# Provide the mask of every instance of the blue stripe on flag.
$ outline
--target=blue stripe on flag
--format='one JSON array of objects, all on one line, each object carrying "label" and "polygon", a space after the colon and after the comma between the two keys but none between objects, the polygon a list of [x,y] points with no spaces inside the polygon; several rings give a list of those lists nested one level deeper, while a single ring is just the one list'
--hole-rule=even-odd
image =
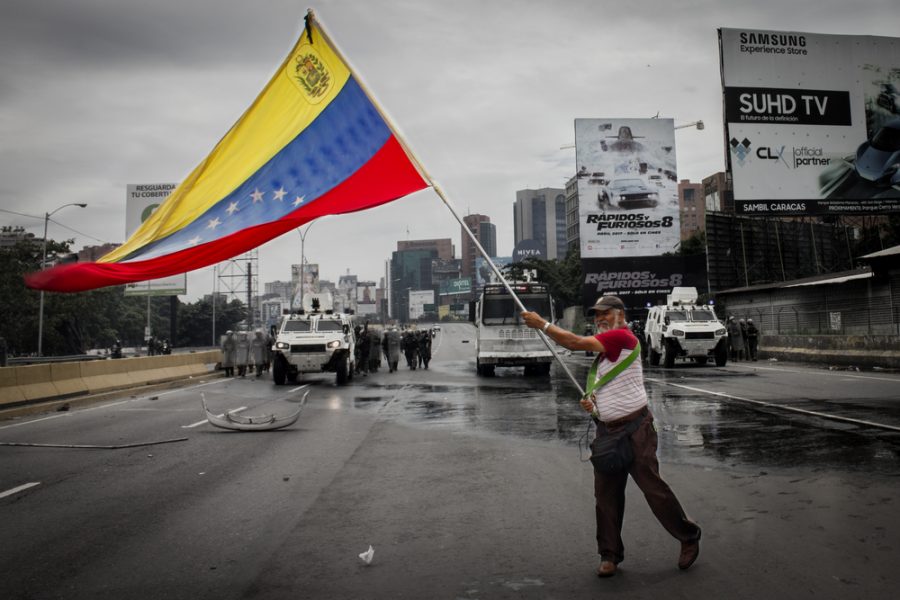
[{"label": "blue stripe on flag", "polygon": [[348,178],[373,157],[392,133],[352,75],[337,96],[310,125],[241,185],[190,224],[162,239],[147,244],[119,262],[126,262],[150,259],[221,238],[252,226],[277,220],[321,196]]}]

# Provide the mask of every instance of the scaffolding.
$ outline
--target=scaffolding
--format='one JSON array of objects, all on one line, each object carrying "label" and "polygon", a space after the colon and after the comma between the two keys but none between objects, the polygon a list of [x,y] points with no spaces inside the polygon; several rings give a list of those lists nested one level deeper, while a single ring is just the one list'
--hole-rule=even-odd
[{"label": "scaffolding", "polygon": [[243,303],[247,308],[246,324],[248,330],[252,330],[257,324],[262,323],[259,304],[258,281],[259,266],[258,251],[254,249],[238,257],[219,263],[218,268],[218,282],[219,292],[229,302],[236,299]]}]

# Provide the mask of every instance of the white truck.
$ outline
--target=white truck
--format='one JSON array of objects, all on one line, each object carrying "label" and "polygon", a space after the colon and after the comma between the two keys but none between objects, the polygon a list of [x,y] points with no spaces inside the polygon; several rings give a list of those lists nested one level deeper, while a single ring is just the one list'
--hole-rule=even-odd
[{"label": "white truck", "polygon": [[[539,337],[536,330],[528,328],[521,319],[520,311],[504,284],[485,284],[474,307],[473,321],[476,327],[476,371],[481,376],[493,376],[496,367],[524,367],[525,375],[549,375],[553,354]],[[527,282],[510,284],[516,294],[527,309],[538,313],[552,322],[554,318],[554,309],[548,286],[542,283]]]},{"label": "white truck", "polygon": [[335,372],[337,385],[345,385],[351,380],[355,369],[355,334],[351,315],[330,310],[320,310],[321,301],[329,302],[330,295],[311,296],[308,310],[304,309],[284,316],[279,327],[273,349],[272,373],[275,385],[283,385],[287,379],[293,384],[301,373]]},{"label": "white truck", "polygon": [[676,359],[691,360],[701,365],[706,364],[712,358],[717,366],[725,366],[728,358],[728,343],[725,326],[718,320],[711,306],[697,303],[698,295],[695,287],[675,287],[667,297],[666,305],[654,306],[649,309],[644,331],[645,343],[648,348],[650,365],[659,365],[661,359],[666,368],[673,367]]}]

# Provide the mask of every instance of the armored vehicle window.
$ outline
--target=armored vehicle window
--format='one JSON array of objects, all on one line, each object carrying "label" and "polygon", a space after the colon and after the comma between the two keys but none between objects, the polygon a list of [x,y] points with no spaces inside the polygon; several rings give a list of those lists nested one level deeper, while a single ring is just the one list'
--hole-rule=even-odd
[{"label": "armored vehicle window", "polygon": [[711,321],[715,321],[716,319],[715,315],[710,310],[702,309],[699,309],[691,311],[691,317],[693,321],[698,322]]},{"label": "armored vehicle window", "polygon": [[319,319],[317,326],[317,331],[342,331],[342,325],[339,321],[333,320],[323,320]]},{"label": "armored vehicle window", "polygon": [[687,321],[688,319],[687,312],[683,310],[668,310],[666,316],[672,321]]},{"label": "armored vehicle window", "polygon": [[285,322],[283,329],[284,332],[306,332],[310,331],[310,323],[307,321],[289,320]]}]

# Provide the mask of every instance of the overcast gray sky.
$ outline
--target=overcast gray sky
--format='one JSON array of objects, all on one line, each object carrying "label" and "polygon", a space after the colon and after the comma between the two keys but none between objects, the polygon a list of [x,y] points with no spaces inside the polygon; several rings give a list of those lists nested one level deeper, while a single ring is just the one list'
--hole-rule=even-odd
[{"label": "overcast gray sky", "polygon": [[[513,246],[512,211],[516,189],[562,186],[575,170],[575,150],[559,148],[574,141],[574,118],[668,117],[681,124],[703,119],[706,130],[682,129],[676,133],[679,178],[696,181],[725,167],[717,27],[896,36],[900,13],[896,0],[613,1],[563,0],[553,3],[524,0],[323,0],[305,5],[286,0],[240,2],[202,0],[4,0],[0,5],[0,208],[38,216],[68,202],[87,202],[88,209],[68,208],[53,217],[78,233],[50,223],[50,238],[76,237],[75,250],[87,244],[124,241],[126,184],[178,182],[201,161],[259,93],[299,36],[307,6],[312,8],[433,176],[443,187],[461,213],[486,213],[497,226],[499,255],[510,255]],[[398,239],[452,238],[460,256],[460,227],[435,194],[429,189],[368,212],[324,218],[311,227],[305,246],[307,261],[320,264],[321,278],[334,280],[348,270],[363,280],[378,280]],[[290,279],[290,264],[299,262],[300,236],[292,232],[259,248],[261,282]],[[189,301],[211,290],[212,272],[210,267],[189,275]],[[21,225],[41,237],[44,221],[0,212],[0,225]]]}]

